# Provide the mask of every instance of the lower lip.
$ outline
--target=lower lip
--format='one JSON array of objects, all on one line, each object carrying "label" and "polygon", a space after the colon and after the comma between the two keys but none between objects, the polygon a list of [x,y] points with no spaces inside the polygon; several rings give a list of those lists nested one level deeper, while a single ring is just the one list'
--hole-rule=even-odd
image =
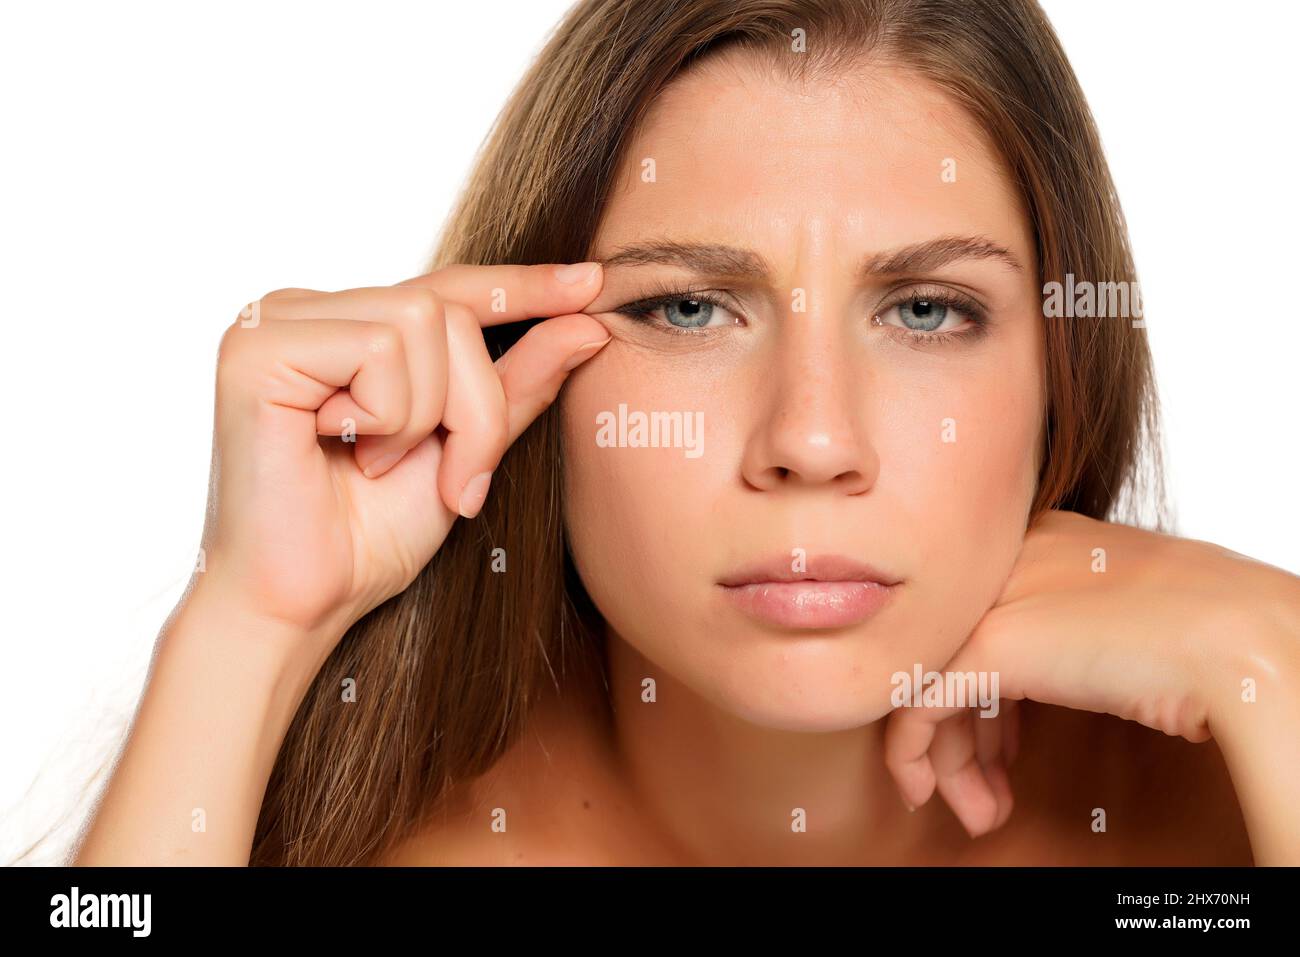
[{"label": "lower lip", "polygon": [[881,609],[889,600],[898,586],[859,581],[774,581],[735,586],[721,586],[725,595],[741,612],[765,624],[794,629],[824,629],[851,626],[865,621]]}]

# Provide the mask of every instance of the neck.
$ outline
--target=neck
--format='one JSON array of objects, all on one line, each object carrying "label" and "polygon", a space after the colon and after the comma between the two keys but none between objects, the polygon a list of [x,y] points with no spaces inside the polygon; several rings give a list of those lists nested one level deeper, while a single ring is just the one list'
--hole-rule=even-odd
[{"label": "neck", "polygon": [[[708,865],[890,864],[916,860],[922,848],[952,829],[937,811],[937,798],[915,813],[908,811],[885,768],[883,757],[883,721],[842,731],[814,733],[778,730],[755,725],[713,706],[649,661],[610,629],[605,643],[609,678],[610,744],[617,756],[623,787],[686,863]],[[655,680],[655,701],[644,701],[644,679]]]}]

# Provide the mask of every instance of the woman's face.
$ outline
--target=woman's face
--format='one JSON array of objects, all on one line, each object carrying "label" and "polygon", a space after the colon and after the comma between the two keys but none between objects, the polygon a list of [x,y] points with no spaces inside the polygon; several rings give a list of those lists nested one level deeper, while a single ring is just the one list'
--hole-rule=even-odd
[{"label": "woman's face", "polygon": [[[603,291],[587,310],[611,329],[613,341],[572,375],[563,394],[566,520],[575,564],[614,641],[625,641],[650,662],[649,677],[670,677],[722,709],[760,725],[791,730],[838,730],[871,722],[888,713],[894,673],[942,669],[999,595],[1023,538],[1037,473],[1043,402],[1041,307],[1032,240],[1022,208],[993,152],[967,117],[932,85],[900,70],[870,65],[835,83],[798,86],[726,53],[683,74],[661,95],[628,151],[589,257],[608,262]],[[853,576],[828,557],[854,559],[899,581],[891,589],[859,584],[725,586],[749,567],[837,579]],[[637,318],[619,309],[666,292],[677,296]]]}]

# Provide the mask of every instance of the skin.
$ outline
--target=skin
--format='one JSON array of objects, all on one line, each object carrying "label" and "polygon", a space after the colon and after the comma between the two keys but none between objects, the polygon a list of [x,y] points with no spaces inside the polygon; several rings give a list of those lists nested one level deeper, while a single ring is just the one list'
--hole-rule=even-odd
[{"label": "skin", "polygon": [[[734,287],[740,321],[700,338],[674,337],[618,313],[648,283],[679,279],[660,266],[452,266],[387,287],[269,292],[227,328],[218,353],[212,477],[200,570],[161,633],[132,730],[72,864],[247,864],[261,800],[283,736],[322,664],[351,624],[412,581],[456,522],[476,516],[503,451],[563,390],[567,524],[576,563],[607,624],[611,692],[571,682],[539,702],[529,731],[488,774],[462,785],[439,817],[385,859],[388,864],[867,863],[1249,863],[1300,863],[1297,769],[1300,590],[1296,577],[1215,547],[1055,512],[1025,529],[1041,438],[1042,343],[1025,222],[990,153],[957,110],[916,79],[880,66],[841,84],[799,90],[724,60],[676,81],[629,154],[658,160],[653,185],[630,162],[595,241],[597,259],[649,237],[747,244],[774,267],[766,283]],[[796,549],[845,552],[894,573],[902,582],[876,618],[839,631],[790,633],[757,626],[718,600],[715,581],[741,561]],[[1023,268],[985,257],[926,271],[930,285],[963,285],[989,307],[987,335],[937,344],[906,340],[886,302],[899,277],[852,278],[858,258],[938,236],[976,234],[1004,248]],[[935,708],[893,708],[891,675],[914,665],[1000,671],[1006,707],[992,722]],[[701,410],[707,452],[597,446],[594,416],[623,402],[639,410]],[[537,316],[547,316],[494,364],[480,328]],[[957,183],[938,179],[944,157],[958,159]],[[1096,548],[1110,555],[1113,574],[1090,568]],[[1103,833],[1089,827],[1099,806],[1114,823]],[[792,289],[807,290],[807,310],[790,312]],[[508,810],[507,832],[490,828],[493,808]],[[807,832],[790,830],[792,808],[807,814]],[[657,681],[653,705],[640,699],[645,677]],[[944,419],[955,421],[957,441],[940,442]]]},{"label": "skin", "polygon": [[[614,339],[568,381],[564,393],[567,525],[575,564],[606,623],[610,694],[570,685],[543,702],[532,731],[487,775],[465,788],[437,825],[392,856],[395,864],[1239,864],[1299,861],[1292,771],[1275,771],[1300,725],[1286,682],[1300,675],[1296,577],[1215,547],[1053,511],[1026,529],[1041,441],[1043,328],[1027,221],[994,155],[962,112],[917,77],[877,64],[832,87],[798,88],[732,58],[709,61],[668,88],[638,134],[593,246],[597,260],[649,238],[748,246],[774,266],[769,282],[742,284],[668,264],[608,265],[602,291],[585,311],[607,325]],[[848,553],[904,579],[892,603],[863,625],[800,633],[755,624],[718,598],[716,580],[741,562],[794,549]],[[865,321],[898,280],[858,281],[853,268],[862,256],[946,235],[984,236],[1012,253],[1024,270],[982,258],[930,270],[920,279],[972,289],[989,308],[989,334],[977,340],[913,345]],[[998,720],[976,719],[967,709],[893,709],[890,676],[913,668],[999,671],[1004,699]],[[692,459],[679,449],[601,447],[595,440],[597,415],[623,403],[633,410],[702,411],[706,453]],[[617,310],[657,285],[733,292],[738,308],[714,313],[709,336],[691,338],[628,318]],[[1243,674],[1265,680],[1267,707],[1244,708],[1235,691]],[[506,808],[512,824],[503,835],[485,826],[492,808]],[[957,158],[958,181],[940,181],[942,158]],[[1094,548],[1116,563],[1108,576],[1094,573]],[[795,287],[809,291],[806,313],[789,309]],[[941,443],[941,422],[956,420],[957,442]],[[792,809],[806,811],[807,832],[791,831]],[[655,182],[640,178],[644,157],[656,160]],[[644,679],[655,679],[656,701],[642,701]]]},{"label": "skin", "polygon": [[[844,848],[877,846],[906,812],[880,766],[894,672],[937,669],[951,658],[999,593],[1020,547],[1034,490],[1041,430],[1043,336],[1031,234],[997,161],[969,120],[929,87],[892,70],[865,69],[843,84],[806,90],[729,59],[684,78],[664,94],[628,155],[656,159],[657,180],[646,184],[633,164],[611,202],[594,245],[596,259],[648,237],[744,246],[760,252],[775,268],[769,284],[736,291],[747,326],[718,327],[709,338],[691,339],[641,325],[613,311],[661,280],[719,289],[718,278],[662,265],[609,266],[603,291],[587,311],[608,323],[615,340],[571,381],[564,395],[570,538],[576,565],[608,628],[617,746],[631,780],[664,825],[701,858],[831,859]],[[814,556],[842,552],[904,579],[892,603],[864,625],[800,635],[757,625],[721,599],[716,579],[746,561],[799,548]],[[866,321],[893,292],[938,285],[968,288],[989,308],[989,332],[979,340],[912,343]],[[676,449],[600,448],[591,439],[595,415],[624,401],[634,410],[702,410],[707,446],[696,460]],[[854,277],[860,258],[946,236],[981,236],[1010,251],[1022,269],[991,259],[967,259],[915,277]],[[820,826],[791,836],[790,809],[804,807]],[[658,682],[658,703],[639,707],[640,681],[648,675]],[[809,290],[806,313],[789,309],[795,288]],[[940,178],[943,158],[957,158],[957,182]],[[957,441],[943,442],[946,419],[956,420]],[[727,810],[704,824],[701,806]]]},{"label": "skin", "polygon": [[[212,473],[200,565],[158,638],[144,693],[109,781],[69,860],[74,865],[248,864],[262,798],[286,731],[322,664],[351,624],[380,602],[404,589],[440,546],[455,520],[477,514],[487,490],[472,480],[495,469],[505,448],[552,402],[570,371],[609,341],[599,322],[578,312],[600,288],[600,270],[591,264],[452,266],[391,286],[325,291],[290,288],[270,292],[242,311],[222,336],[217,363]],[[533,328],[494,364],[480,328],[538,315],[553,317]]]}]

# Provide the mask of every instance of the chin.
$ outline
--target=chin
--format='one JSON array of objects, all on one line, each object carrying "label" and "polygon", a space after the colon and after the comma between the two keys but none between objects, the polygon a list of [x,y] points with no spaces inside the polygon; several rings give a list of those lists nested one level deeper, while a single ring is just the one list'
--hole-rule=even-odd
[{"label": "chin", "polygon": [[[762,634],[752,631],[731,633],[731,641],[719,642],[716,632],[710,639],[719,653],[716,665],[701,669],[699,660],[677,674],[716,707],[740,719],[768,729],[801,732],[833,732],[861,727],[885,717],[891,710],[891,676],[905,666],[880,648],[877,636],[865,632],[824,634]],[[684,678],[688,670],[693,679]]]}]

